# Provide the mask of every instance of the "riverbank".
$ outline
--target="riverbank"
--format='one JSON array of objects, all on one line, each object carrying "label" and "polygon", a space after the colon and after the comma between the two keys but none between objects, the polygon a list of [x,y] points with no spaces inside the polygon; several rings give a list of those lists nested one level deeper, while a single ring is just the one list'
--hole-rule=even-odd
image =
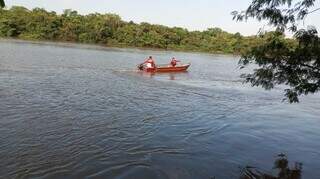
[{"label": "riverbank", "polygon": [[116,51],[138,51],[136,50],[143,51],[150,51],[150,55],[153,52],[170,52],[174,53],[176,52],[181,53],[181,52],[185,53],[196,54],[194,53],[200,54],[217,55],[238,57],[239,55],[234,54],[220,53],[212,53],[197,51],[188,51],[168,49],[152,48],[133,47],[127,46],[116,46],[118,45],[111,46],[100,44],[76,43],[78,42],[55,41],[39,40],[31,40],[15,38],[6,38],[0,37],[0,42],[21,43],[44,45],[57,46],[71,48],[91,49],[98,50],[103,50],[107,51],[111,50]]}]

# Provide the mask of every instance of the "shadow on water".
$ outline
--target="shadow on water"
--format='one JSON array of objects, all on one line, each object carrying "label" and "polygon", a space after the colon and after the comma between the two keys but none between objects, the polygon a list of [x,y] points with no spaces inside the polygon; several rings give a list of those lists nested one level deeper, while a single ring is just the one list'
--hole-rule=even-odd
[{"label": "shadow on water", "polygon": [[256,167],[248,166],[242,169],[240,179],[301,179],[302,167],[302,163],[300,163],[296,162],[293,167],[289,167],[289,161],[286,155],[284,154],[279,154],[277,159],[275,160],[274,164],[274,168],[279,173],[275,176],[262,171]]}]

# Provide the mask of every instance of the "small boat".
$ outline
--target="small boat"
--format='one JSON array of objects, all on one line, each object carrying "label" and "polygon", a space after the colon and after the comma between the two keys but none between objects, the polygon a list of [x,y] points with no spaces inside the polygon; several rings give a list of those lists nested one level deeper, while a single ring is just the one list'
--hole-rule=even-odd
[{"label": "small boat", "polygon": [[191,64],[189,62],[188,64],[184,64],[173,66],[169,64],[165,65],[157,65],[156,67],[152,68],[149,67],[149,68],[144,65],[142,65],[142,64],[138,66],[138,69],[142,71],[149,72],[181,72],[185,71],[189,68]]}]

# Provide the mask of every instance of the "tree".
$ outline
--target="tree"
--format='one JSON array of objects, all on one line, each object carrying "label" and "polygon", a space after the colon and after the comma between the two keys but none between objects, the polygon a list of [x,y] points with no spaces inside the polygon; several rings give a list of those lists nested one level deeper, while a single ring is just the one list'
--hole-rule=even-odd
[{"label": "tree", "polygon": [[0,6],[1,8],[5,7],[5,3],[4,0],[0,0]]},{"label": "tree", "polygon": [[243,51],[246,51],[256,44],[258,44],[258,38],[254,37],[245,37],[238,33],[233,35],[218,28],[212,28],[202,31],[188,31],[187,29],[176,27],[171,28],[166,26],[146,23],[137,24],[133,22],[122,21],[121,17],[115,14],[108,14],[93,13],[86,15],[79,14],[78,12],[70,9],[65,10],[61,15],[53,11],[49,12],[41,8],[35,8],[31,10],[23,7],[15,6],[9,9],[0,9],[0,37],[9,37],[33,40],[43,40],[66,41],[86,43],[96,43],[104,45],[127,47],[138,47],[157,48],[173,50],[192,51],[196,51],[214,53],[234,53],[238,54]]},{"label": "tree", "polygon": [[[285,94],[286,98],[290,103],[299,102],[299,96],[318,92],[320,88],[320,41],[317,30],[311,26],[306,29],[298,29],[298,24],[310,14],[320,10],[320,8],[314,8],[315,0],[300,0],[296,1],[290,0],[253,0],[250,6],[244,11],[238,12],[236,11],[232,12],[235,20],[242,21],[250,18],[254,18],[260,21],[265,20],[271,25],[275,27],[276,31],[272,33],[260,33],[260,38],[264,39],[261,43],[253,47],[247,52],[243,54],[239,62],[242,69],[249,64],[255,64],[258,66],[253,73],[242,75],[246,82],[250,83],[254,86],[261,86],[267,90],[271,89],[276,85],[286,85]],[[294,33],[294,41],[286,39],[284,34],[286,30],[290,31]]]}]

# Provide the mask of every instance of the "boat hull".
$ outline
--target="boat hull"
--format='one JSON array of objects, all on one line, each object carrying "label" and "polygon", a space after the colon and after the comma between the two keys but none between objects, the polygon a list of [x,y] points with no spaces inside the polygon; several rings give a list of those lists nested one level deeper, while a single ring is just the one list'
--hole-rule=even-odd
[{"label": "boat hull", "polygon": [[190,66],[190,64],[184,64],[186,65],[174,66],[176,67],[171,66],[167,65],[169,66],[159,66],[155,68],[146,68],[141,71],[152,72],[180,72],[187,71],[187,70]]}]

